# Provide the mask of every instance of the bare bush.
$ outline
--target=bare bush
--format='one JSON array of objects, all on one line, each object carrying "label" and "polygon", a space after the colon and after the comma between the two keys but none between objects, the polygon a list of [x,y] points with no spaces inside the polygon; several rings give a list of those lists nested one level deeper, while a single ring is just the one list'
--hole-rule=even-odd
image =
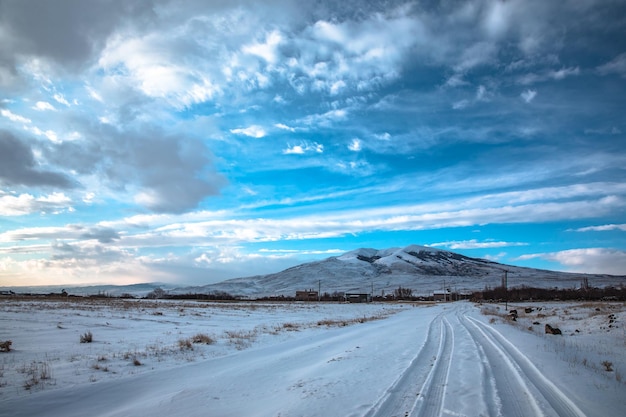
[{"label": "bare bush", "polygon": [[606,360],[601,363],[604,367],[605,371],[610,372],[614,371],[613,370],[613,363],[609,361]]},{"label": "bare bush", "polygon": [[205,344],[210,345],[216,342],[215,341],[212,337],[211,337],[205,334],[198,333],[200,334],[197,334],[191,338],[192,343],[201,344]]},{"label": "bare bush", "polygon": [[91,332],[89,331],[80,336],[80,343],[91,343],[93,340],[93,336]]},{"label": "bare bush", "polygon": [[109,370],[108,366],[104,366],[99,364],[100,363],[96,363],[91,367],[95,370],[102,370],[104,372],[108,372]]},{"label": "bare bush", "polygon": [[0,342],[0,352],[9,352],[11,349],[12,341],[10,340],[6,340],[8,341]]}]

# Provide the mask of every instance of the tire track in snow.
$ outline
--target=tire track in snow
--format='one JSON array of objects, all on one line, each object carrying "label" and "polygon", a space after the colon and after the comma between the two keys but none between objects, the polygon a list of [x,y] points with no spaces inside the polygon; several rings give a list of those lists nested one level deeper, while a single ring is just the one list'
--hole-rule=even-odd
[{"label": "tire track in snow", "polygon": [[576,406],[574,402],[536,368],[528,358],[524,355],[510,342],[496,330],[489,326],[471,317],[466,317],[489,341],[507,360],[513,369],[530,381],[552,408],[557,415],[561,417],[585,417],[585,414]]},{"label": "tire track in snow", "polygon": [[[466,329],[476,345],[485,370],[485,377],[483,381],[485,394],[489,396],[486,400],[491,412],[495,415],[510,417],[542,416],[543,414],[525,379],[523,374],[516,364],[486,332],[472,321],[468,322],[470,318],[463,318],[459,317],[459,321]],[[493,386],[495,383],[495,391]]]},{"label": "tire track in snow", "polygon": [[[444,394],[444,388],[447,381],[448,372],[453,345],[451,328],[447,320],[439,315],[429,325],[428,333],[425,343],[406,369],[402,374],[372,408],[364,416],[369,417],[398,417],[419,416],[440,415],[442,407]],[[433,398],[423,402],[421,407],[416,407],[419,400],[432,394]]]},{"label": "tire track in snow", "polygon": [[467,326],[463,321],[461,314],[457,313],[457,321],[466,330],[461,335],[469,338],[469,344],[473,343],[481,367],[483,372],[481,375],[482,377],[480,381],[482,388],[482,400],[488,416],[501,416],[500,409],[501,407],[500,400],[497,395],[494,375],[484,349],[481,344],[476,341],[475,337],[470,331]]},{"label": "tire track in snow", "polygon": [[428,379],[424,385],[420,398],[422,401],[419,407],[416,409],[417,413],[411,413],[411,416],[422,417],[431,417],[440,416],[442,412],[446,386],[447,386],[449,371],[454,343],[453,329],[445,316],[442,321],[440,342],[438,354],[433,368],[430,373]]}]

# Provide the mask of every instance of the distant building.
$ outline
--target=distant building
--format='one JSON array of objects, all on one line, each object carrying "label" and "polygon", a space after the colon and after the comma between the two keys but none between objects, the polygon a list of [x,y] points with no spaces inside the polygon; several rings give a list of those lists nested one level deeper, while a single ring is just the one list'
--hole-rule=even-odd
[{"label": "distant building", "polygon": [[371,294],[363,293],[347,293],[345,294],[346,300],[347,302],[352,303],[367,303],[372,301]]},{"label": "distant building", "polygon": [[319,292],[317,291],[312,290],[308,290],[306,291],[296,291],[295,298],[298,301],[318,301],[319,299]]},{"label": "distant building", "polygon": [[451,295],[450,291],[446,290],[437,290],[433,292],[433,300],[436,301],[451,301]]}]

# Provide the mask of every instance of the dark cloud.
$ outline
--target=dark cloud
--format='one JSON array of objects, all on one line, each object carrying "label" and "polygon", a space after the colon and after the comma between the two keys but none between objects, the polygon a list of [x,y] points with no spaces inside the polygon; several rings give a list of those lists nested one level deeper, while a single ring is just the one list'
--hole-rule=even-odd
[{"label": "dark cloud", "polygon": [[95,239],[102,243],[110,243],[121,238],[118,232],[110,228],[102,227],[94,227],[91,228],[80,236],[83,239]]},{"label": "dark cloud", "polygon": [[[196,208],[201,201],[208,196],[217,194],[219,190],[225,183],[225,178],[213,171],[208,149],[200,142],[189,138],[167,136],[158,131],[138,138],[128,137],[120,138],[125,152],[116,154],[115,160],[133,171],[127,173],[135,178],[135,183],[142,189],[136,197],[137,202],[156,212],[170,212],[177,213]],[[110,165],[108,174],[117,181],[124,180],[119,175],[116,165]]]},{"label": "dark cloud", "polygon": [[[79,245],[70,244],[63,242],[54,242],[51,246],[51,252],[50,261],[46,261],[47,267],[52,267],[57,266],[70,269],[78,267],[85,268],[97,265],[104,265],[121,261],[129,261],[128,254],[116,248],[103,245],[99,245],[83,247]],[[68,261],[59,263],[55,261]]]},{"label": "dark cloud", "polygon": [[88,59],[97,47],[101,46],[113,29],[125,21],[135,20],[135,24],[140,24],[144,21],[149,21],[153,11],[153,1],[116,1],[100,0],[92,1],[70,0],[56,1],[25,0],[21,1],[0,1],[0,27],[4,29],[5,37],[9,40],[0,51],[5,57],[0,56],[0,62],[15,64],[15,56],[34,55],[47,57],[61,64],[78,67]]},{"label": "dark cloud", "polygon": [[86,175],[98,175],[103,184],[113,189],[134,194],[135,202],[152,211],[159,212],[177,213],[196,208],[201,201],[209,196],[218,194],[220,189],[226,182],[225,178],[214,170],[214,165],[209,151],[203,143],[195,138],[169,135],[156,128],[145,126],[139,131],[133,130],[129,132],[117,130],[106,124],[96,127],[84,127],[89,130],[84,140],[49,145],[45,150],[44,154],[48,160],[65,169]]},{"label": "dark cloud", "polygon": [[35,160],[32,149],[9,132],[0,130],[0,182],[7,185],[38,186],[53,187],[65,189],[73,188],[76,184],[63,174],[47,170],[39,169]]},{"label": "dark cloud", "polygon": [[87,175],[96,173],[103,157],[102,148],[96,141],[69,141],[56,144],[51,144],[43,148],[43,152],[48,162],[83,175]]}]

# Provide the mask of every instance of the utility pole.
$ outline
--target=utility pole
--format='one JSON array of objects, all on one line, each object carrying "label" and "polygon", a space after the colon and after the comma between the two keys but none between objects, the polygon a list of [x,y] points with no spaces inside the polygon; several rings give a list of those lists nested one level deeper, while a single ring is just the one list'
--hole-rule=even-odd
[{"label": "utility pole", "polygon": [[504,270],[503,287],[504,285],[505,295],[505,310],[508,311],[508,279],[507,275],[508,271],[506,270]]},{"label": "utility pole", "polygon": [[322,301],[321,300],[321,280],[318,280],[318,302]]}]

